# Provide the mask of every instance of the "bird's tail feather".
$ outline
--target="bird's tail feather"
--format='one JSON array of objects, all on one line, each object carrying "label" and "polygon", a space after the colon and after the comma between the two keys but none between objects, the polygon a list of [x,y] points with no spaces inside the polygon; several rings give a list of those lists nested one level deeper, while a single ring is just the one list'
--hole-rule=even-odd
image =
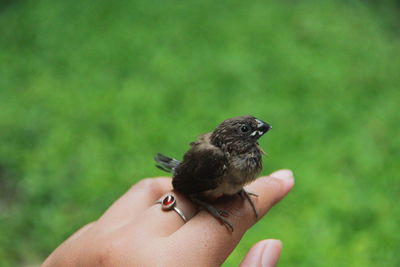
[{"label": "bird's tail feather", "polygon": [[177,166],[181,163],[180,161],[169,157],[159,153],[158,152],[154,159],[157,162],[156,167],[157,167],[162,170],[167,172],[171,172],[173,173]]}]

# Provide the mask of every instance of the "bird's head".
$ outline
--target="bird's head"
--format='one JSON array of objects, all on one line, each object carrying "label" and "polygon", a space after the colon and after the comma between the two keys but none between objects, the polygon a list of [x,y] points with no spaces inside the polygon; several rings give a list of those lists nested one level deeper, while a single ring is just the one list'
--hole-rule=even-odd
[{"label": "bird's head", "polygon": [[230,150],[232,149],[242,151],[246,151],[249,147],[254,146],[259,138],[272,128],[270,125],[252,116],[239,116],[232,118],[228,119],[223,122],[212,132],[211,139],[211,143],[219,147],[224,148],[224,147]]}]

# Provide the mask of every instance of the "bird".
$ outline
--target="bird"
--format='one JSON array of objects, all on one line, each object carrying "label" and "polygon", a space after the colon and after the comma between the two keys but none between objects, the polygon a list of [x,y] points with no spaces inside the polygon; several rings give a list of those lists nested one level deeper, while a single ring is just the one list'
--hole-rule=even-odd
[{"label": "bird", "polygon": [[162,170],[172,173],[172,185],[175,190],[188,197],[195,203],[207,211],[214,217],[224,223],[227,228],[233,232],[234,228],[233,224],[227,219],[229,213],[223,210],[219,210],[214,207],[210,203],[223,196],[230,196],[238,194],[244,199],[248,200],[254,212],[256,218],[258,218],[258,213],[251,196],[258,197],[258,195],[245,191],[244,186],[254,181],[262,170],[262,155],[266,153],[261,149],[258,143],[259,138],[272,129],[271,125],[250,115],[240,116],[227,119],[221,123],[211,132],[200,135],[196,141],[190,143],[190,148],[184,155],[182,161],[157,153],[154,159],[156,162],[156,166]]}]

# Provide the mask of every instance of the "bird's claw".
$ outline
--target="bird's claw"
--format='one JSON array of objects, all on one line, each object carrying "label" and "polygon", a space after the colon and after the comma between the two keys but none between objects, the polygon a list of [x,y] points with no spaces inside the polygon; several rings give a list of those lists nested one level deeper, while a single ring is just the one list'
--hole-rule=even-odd
[{"label": "bird's claw", "polygon": [[246,191],[248,195],[256,197],[260,196],[259,195],[255,193]]},{"label": "bird's claw", "polygon": [[260,218],[257,210],[253,201],[250,197],[251,196],[258,197],[258,195],[254,193],[246,191],[245,189],[242,189],[239,193],[242,198],[246,198],[250,204],[255,214],[256,219]]},{"label": "bird's claw", "polygon": [[211,205],[207,203],[196,198],[192,198],[193,201],[208,212],[209,213],[215,218],[224,223],[227,228],[232,232],[234,231],[234,227],[232,223],[225,218],[229,216],[229,214],[227,211],[223,210],[218,210]]},{"label": "bird's claw", "polygon": [[227,211],[223,210],[218,210],[219,215],[220,215],[224,217],[228,217],[229,215],[229,213]]}]

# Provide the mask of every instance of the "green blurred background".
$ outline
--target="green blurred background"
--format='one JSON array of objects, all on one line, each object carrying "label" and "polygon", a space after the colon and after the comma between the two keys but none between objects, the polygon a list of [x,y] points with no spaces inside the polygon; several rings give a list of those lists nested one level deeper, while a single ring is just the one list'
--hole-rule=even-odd
[{"label": "green blurred background", "polygon": [[292,168],[296,176],[296,186],[288,197],[245,235],[241,243],[226,262],[225,266],[236,266],[254,242],[266,238],[279,238],[285,243],[280,266],[400,266],[400,213],[399,198],[400,120],[399,111],[400,59],[399,22],[400,6],[394,1],[112,1],[2,0],[0,8],[0,266],[14,266],[40,263],[55,247],[79,227],[99,217],[108,206],[139,179],[165,174],[154,167],[152,156],[158,151],[180,158],[198,134],[209,131],[226,118],[238,115],[252,114],[272,124],[274,129],[260,141],[268,155],[264,160],[264,175],[280,168]]}]

